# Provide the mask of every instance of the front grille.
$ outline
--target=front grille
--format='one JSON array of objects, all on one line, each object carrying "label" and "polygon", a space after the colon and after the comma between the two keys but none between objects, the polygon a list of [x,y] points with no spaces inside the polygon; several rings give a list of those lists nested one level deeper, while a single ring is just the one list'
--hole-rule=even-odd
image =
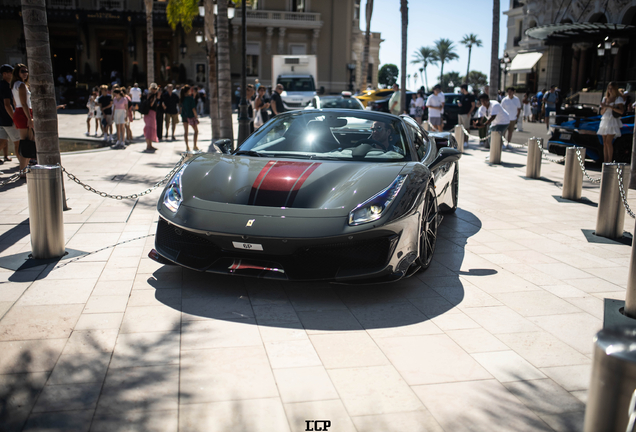
[{"label": "front grille", "polygon": [[221,262],[226,263],[230,260],[241,260],[245,263],[262,264],[267,267],[272,267],[273,263],[280,265],[289,279],[300,280],[323,279],[334,279],[338,276],[358,274],[367,274],[379,271],[386,266],[393,252],[399,236],[394,235],[359,241],[348,241],[300,247],[288,255],[278,255],[230,250],[223,250],[204,236],[193,233],[170,224],[161,218],[158,224],[156,240],[157,251],[168,258],[182,265],[203,271],[213,267],[215,272],[230,266],[220,266]]}]

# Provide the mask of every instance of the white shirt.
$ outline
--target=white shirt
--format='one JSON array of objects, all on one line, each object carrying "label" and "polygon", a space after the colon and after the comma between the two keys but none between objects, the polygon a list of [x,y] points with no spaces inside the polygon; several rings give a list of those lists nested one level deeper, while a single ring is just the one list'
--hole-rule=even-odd
[{"label": "white shirt", "polygon": [[517,118],[518,109],[521,109],[521,105],[520,101],[516,95],[511,98],[507,96],[501,101],[501,105],[508,114],[509,116],[509,120],[512,121],[516,120]]},{"label": "white shirt", "polygon": [[503,108],[499,102],[491,100],[486,114],[490,117],[495,116],[495,118],[491,124],[493,126],[506,124],[510,124],[510,118],[508,112]]},{"label": "white shirt", "polygon": [[[14,100],[15,108],[23,108],[22,103],[20,99],[19,92],[19,87],[24,84],[22,81],[16,81],[14,84],[12,91],[13,96]],[[29,109],[32,109],[31,98],[31,93],[28,86],[25,85],[26,89],[27,97],[27,104]]]},{"label": "white shirt", "polygon": [[[445,100],[444,96],[441,92],[436,96],[433,92],[428,98],[426,104],[427,107],[441,107]],[[442,111],[438,109],[429,109],[428,114],[429,118],[432,117],[441,117]]]},{"label": "white shirt", "polygon": [[478,110],[477,112],[477,116],[481,118],[482,117],[484,117],[488,115],[488,111],[485,106],[481,105]]},{"label": "white shirt", "polygon": [[133,87],[130,91],[131,99],[133,103],[137,103],[140,102],[141,96],[141,90],[137,87]]},{"label": "white shirt", "polygon": [[423,108],[425,104],[424,99],[420,96],[418,96],[415,102],[415,106],[418,107]]}]

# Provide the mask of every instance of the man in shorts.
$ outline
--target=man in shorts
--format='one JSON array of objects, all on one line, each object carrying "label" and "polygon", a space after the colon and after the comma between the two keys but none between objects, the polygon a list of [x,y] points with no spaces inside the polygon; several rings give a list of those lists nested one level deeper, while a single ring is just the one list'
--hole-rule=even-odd
[{"label": "man in shorts", "polygon": [[133,106],[133,117],[134,119],[134,114],[138,109],[141,102],[141,96],[142,92],[140,88],[138,87],[138,83],[134,83],[133,87],[130,90],[131,101]]},{"label": "man in shorts", "polygon": [[0,148],[3,148],[4,156],[4,160],[0,160],[1,164],[5,161],[10,161],[8,154],[8,147],[9,141],[14,143],[15,152],[20,162],[20,168],[26,167],[27,160],[18,155],[20,136],[18,131],[13,124],[13,115],[14,113],[12,92],[10,86],[13,69],[11,65],[5,64],[0,67],[2,75],[2,81],[0,81],[0,97],[3,101],[0,105]]},{"label": "man in shorts", "polygon": [[[479,96],[479,100],[483,106],[479,110],[485,111],[485,115],[489,119],[481,125],[474,125],[479,128],[489,128],[489,132],[498,132],[503,136],[504,132],[508,129],[510,121],[508,114],[503,108],[499,102],[492,100],[490,100],[488,94],[482,94]],[[486,148],[490,148],[489,141]]]},{"label": "man in shorts", "polygon": [[[460,88],[461,95],[458,101],[459,112],[458,117],[458,121],[460,125],[464,127],[464,129],[468,131],[470,128],[470,120],[475,110],[475,97],[472,93],[468,92],[468,88],[467,84],[462,84]],[[465,143],[469,142],[467,135],[465,138]]]},{"label": "man in shorts", "polygon": [[428,97],[426,105],[428,109],[428,120],[430,124],[434,127],[434,131],[442,132],[443,130],[442,115],[445,102],[444,96],[441,92],[441,85],[436,85],[433,89],[433,93]]},{"label": "man in shorts", "polygon": [[166,91],[162,95],[160,101],[164,110],[164,115],[166,130],[166,140],[170,132],[170,125],[172,122],[172,140],[175,141],[175,131],[176,127],[179,122],[179,103],[180,99],[178,94],[173,89],[173,85],[169,83],[166,87]]},{"label": "man in shorts", "polygon": [[507,138],[508,142],[511,142],[514,130],[521,111],[522,106],[520,101],[516,95],[515,97],[515,90],[512,86],[507,89],[507,96],[502,99],[501,105],[508,114],[510,121],[507,134],[508,134]]}]

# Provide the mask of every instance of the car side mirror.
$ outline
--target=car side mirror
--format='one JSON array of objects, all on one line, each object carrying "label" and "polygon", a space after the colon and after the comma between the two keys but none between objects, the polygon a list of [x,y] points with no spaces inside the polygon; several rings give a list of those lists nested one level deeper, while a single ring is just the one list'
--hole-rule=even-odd
[{"label": "car side mirror", "polygon": [[448,147],[442,147],[439,151],[438,155],[434,161],[429,165],[429,169],[432,171],[436,169],[445,164],[454,162],[458,161],[461,157],[462,153],[458,150],[454,148]]},{"label": "car side mirror", "polygon": [[230,154],[232,150],[232,141],[229,139],[220,139],[222,140],[218,140],[213,143],[216,147],[218,147],[220,151],[224,154]]}]

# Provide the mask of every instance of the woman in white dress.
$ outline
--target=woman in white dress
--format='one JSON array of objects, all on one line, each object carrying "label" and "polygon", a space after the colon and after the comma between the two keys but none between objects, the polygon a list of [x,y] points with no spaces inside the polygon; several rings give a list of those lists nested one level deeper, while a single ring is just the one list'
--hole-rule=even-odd
[{"label": "woman in white dress", "polygon": [[610,82],[607,87],[606,94],[600,105],[600,112],[602,116],[597,134],[602,136],[604,156],[604,162],[608,163],[613,161],[613,139],[621,136],[620,130],[622,126],[620,118],[624,109],[624,101],[618,92],[618,88],[614,82]]}]

